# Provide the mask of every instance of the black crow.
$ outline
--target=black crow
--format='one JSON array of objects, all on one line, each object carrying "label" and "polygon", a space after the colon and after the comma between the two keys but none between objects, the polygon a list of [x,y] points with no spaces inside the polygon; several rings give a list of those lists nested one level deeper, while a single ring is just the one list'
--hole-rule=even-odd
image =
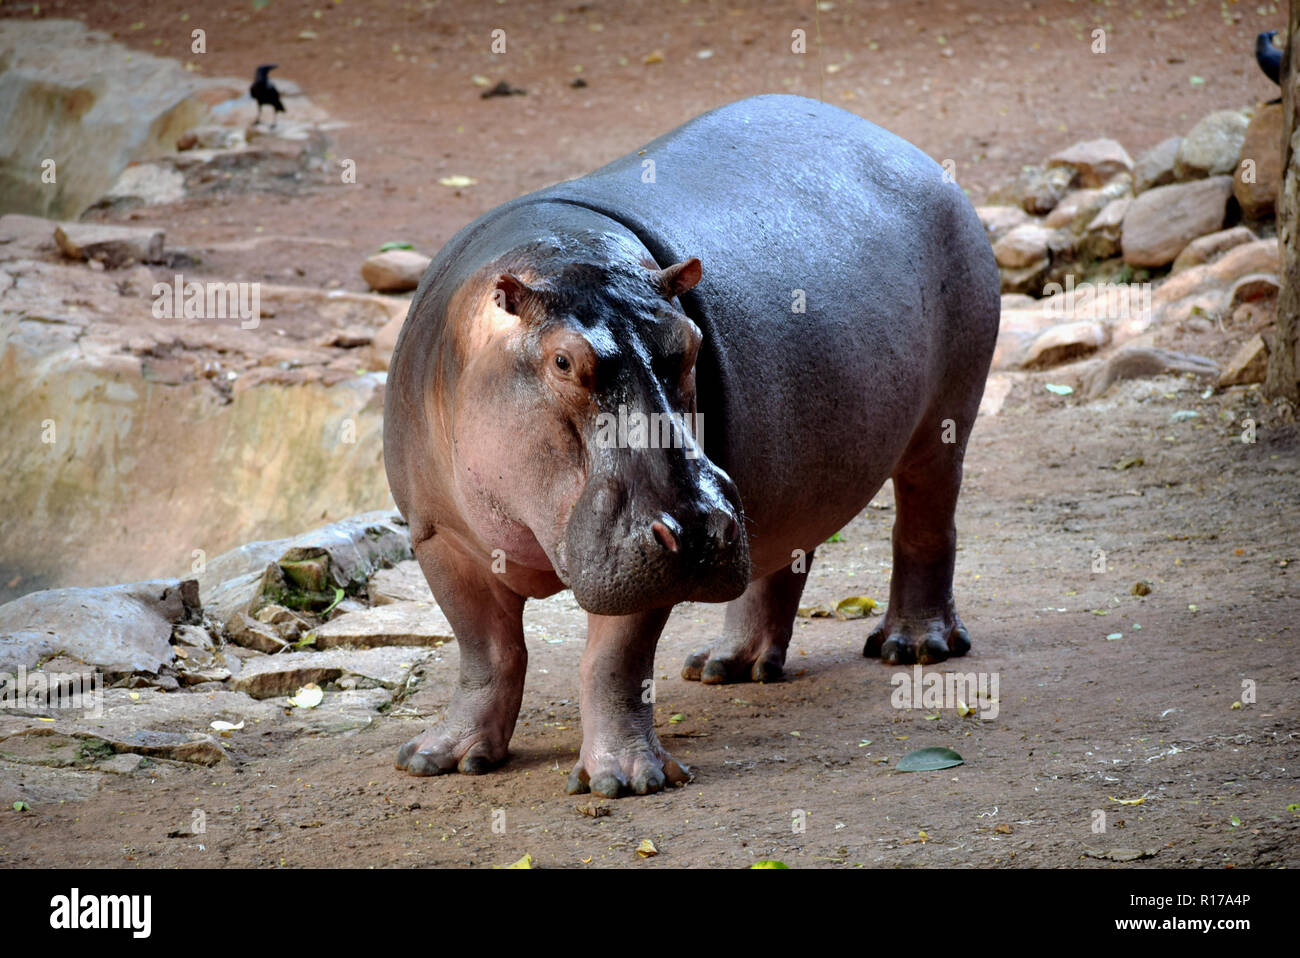
[{"label": "black crow", "polygon": [[1273,43],[1277,30],[1259,33],[1257,37],[1255,52],[1256,60],[1261,70],[1275,83],[1280,85],[1280,70],[1282,58],[1282,50]]},{"label": "black crow", "polygon": [[259,109],[257,122],[260,122],[262,106],[269,105],[273,107],[273,120],[271,125],[273,129],[276,121],[275,113],[285,112],[278,90],[271,82],[267,74],[278,66],[276,64],[257,66],[254,83],[250,87],[250,94],[258,104]]}]

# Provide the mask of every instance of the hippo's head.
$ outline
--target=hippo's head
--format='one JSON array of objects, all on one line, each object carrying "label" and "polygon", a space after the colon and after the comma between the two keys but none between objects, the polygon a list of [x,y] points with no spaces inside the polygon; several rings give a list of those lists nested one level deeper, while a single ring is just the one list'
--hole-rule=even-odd
[{"label": "hippo's head", "polygon": [[510,562],[537,569],[553,569],[587,612],[619,616],[686,600],[725,601],[741,595],[750,577],[748,548],[738,491],[729,476],[702,453],[707,426],[696,413],[695,365],[702,332],[676,305],[676,297],[701,281],[701,263],[693,258],[662,269],[624,239],[597,234],[572,242],[552,240],[516,249],[480,272],[455,307],[471,313],[470,336],[463,342],[451,418],[457,496],[478,537]]}]

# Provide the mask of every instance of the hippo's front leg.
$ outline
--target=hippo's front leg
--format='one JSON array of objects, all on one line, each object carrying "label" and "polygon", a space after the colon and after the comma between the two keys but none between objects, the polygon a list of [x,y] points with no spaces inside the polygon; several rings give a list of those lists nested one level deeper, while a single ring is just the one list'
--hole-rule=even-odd
[{"label": "hippo's front leg", "polygon": [[455,632],[460,657],[458,686],[441,722],[399,748],[395,766],[415,775],[438,775],[456,770],[470,774],[480,774],[504,762],[521,705],[527,658],[522,626],[524,599],[505,587],[497,576],[483,569],[437,536],[416,546],[415,553],[439,605]]},{"label": "hippo's front leg", "polygon": [[589,614],[587,644],[580,667],[580,698],[583,738],[580,756],[568,780],[568,794],[591,792],[602,797],[615,798],[624,793],[647,794],[661,791],[666,784],[681,785],[690,779],[689,770],[669,755],[659,742],[653,724],[652,672],[657,641],[671,609],[667,607],[627,616],[611,617]]}]

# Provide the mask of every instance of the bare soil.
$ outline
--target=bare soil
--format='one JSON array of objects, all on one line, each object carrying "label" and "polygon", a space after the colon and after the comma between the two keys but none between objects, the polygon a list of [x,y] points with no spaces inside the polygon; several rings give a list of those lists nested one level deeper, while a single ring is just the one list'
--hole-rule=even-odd
[{"label": "bare soil", "polygon": [[[975,648],[943,669],[998,674],[997,718],[892,706],[891,669],[859,654],[874,620],[798,619],[785,683],[705,687],[678,677],[683,657],[721,629],[722,607],[690,604],[673,613],[657,657],[659,736],[697,775],[689,786],[653,797],[605,801],[562,794],[580,742],[576,672],[584,637],[573,628],[531,648],[529,686],[507,766],[484,777],[409,778],[391,766],[396,749],[436,717],[455,682],[456,647],[410,701],[421,717],[388,716],[349,736],[241,732],[224,741],[232,760],[210,770],[169,764],[110,780],[85,800],[0,814],[0,863],[28,866],[479,866],[512,862],[529,852],[538,866],[740,866],[771,857],[795,866],[1295,867],[1300,861],[1297,616],[1300,515],[1295,496],[1300,434],[1247,388],[1204,397],[1198,385],[1171,377],[1128,384],[1092,404],[1047,393],[1043,383],[1077,381],[1061,372],[1019,376],[1000,414],[980,419],[967,456],[955,593]],[[589,170],[711,106],[752,93],[790,90],[841,103],[957,163],[958,177],[976,197],[1018,168],[1078,139],[1111,135],[1136,154],[1210,112],[1274,95],[1250,58],[1254,32],[1282,25],[1246,3],[1230,26],[1216,4],[837,3],[819,14],[824,66],[843,65],[820,76],[814,38],[805,58],[788,53],[791,29],[816,30],[813,4],[284,3],[232,4],[224,17],[172,2],[42,2],[41,16],[81,16],[138,48],[195,60],[211,75],[243,75],[270,61],[349,127],[337,132],[336,155],[357,160],[358,182],[295,193],[231,193],[131,215],[168,227],[169,243],[199,247],[263,234],[348,240],[352,249],[288,241],[205,256],[205,267],[228,278],[343,284],[360,290],[359,261],[384,240],[403,239],[430,253],[473,216],[514,195]],[[888,596],[890,505],[887,490],[815,558],[805,604],[830,604],[849,595]],[[931,744],[957,749],[966,764],[938,772],[897,773],[900,756]],[[528,95],[480,100],[474,74],[528,89]],[[1088,51],[1094,14],[1110,22],[1108,55]],[[207,18],[209,54],[187,56],[189,30]],[[479,185],[454,193],[436,182],[451,173],[476,176]],[[195,808],[206,811],[207,833],[180,838]],[[1118,849],[1150,854],[1124,865],[1091,856]],[[506,28],[510,52],[494,58],[488,33]],[[1241,442],[1245,418],[1257,421],[1257,442]],[[642,839],[654,841],[658,856],[637,856]]]}]

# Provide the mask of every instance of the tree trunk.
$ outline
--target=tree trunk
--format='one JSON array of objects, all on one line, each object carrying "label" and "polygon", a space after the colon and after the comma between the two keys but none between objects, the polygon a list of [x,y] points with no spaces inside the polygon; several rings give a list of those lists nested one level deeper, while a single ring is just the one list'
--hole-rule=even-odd
[{"label": "tree trunk", "polygon": [[1296,347],[1297,318],[1300,314],[1300,122],[1296,122],[1300,99],[1297,89],[1297,71],[1300,67],[1300,0],[1290,0],[1289,25],[1283,55],[1281,73],[1284,114],[1282,152],[1283,179],[1277,217],[1281,263],[1280,290],[1278,301],[1277,330],[1270,354],[1265,390],[1270,397],[1288,399],[1294,406],[1300,403],[1300,389],[1297,384]]}]

